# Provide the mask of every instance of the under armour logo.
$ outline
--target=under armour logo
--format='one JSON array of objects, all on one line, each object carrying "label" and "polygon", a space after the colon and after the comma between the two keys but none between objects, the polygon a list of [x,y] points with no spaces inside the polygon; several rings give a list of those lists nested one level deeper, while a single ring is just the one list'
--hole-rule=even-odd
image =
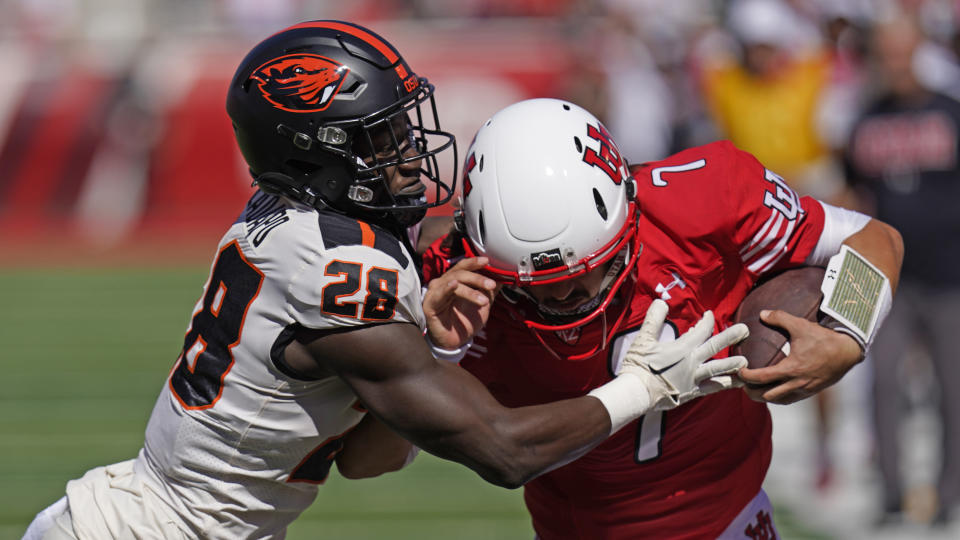
[{"label": "under armour logo", "polygon": [[678,285],[681,289],[685,289],[686,284],[679,275],[671,271],[671,276],[675,279],[665,286],[661,283],[658,283],[655,290],[664,301],[671,299],[671,296],[668,291]]}]

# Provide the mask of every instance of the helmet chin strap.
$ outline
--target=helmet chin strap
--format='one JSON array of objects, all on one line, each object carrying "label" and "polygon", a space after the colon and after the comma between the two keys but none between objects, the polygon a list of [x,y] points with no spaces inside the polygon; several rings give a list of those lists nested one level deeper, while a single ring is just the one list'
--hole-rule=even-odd
[{"label": "helmet chin strap", "polygon": [[322,202],[320,195],[312,191],[309,186],[296,181],[288,175],[277,172],[266,172],[256,177],[253,183],[263,191],[270,194],[287,196],[299,202],[315,207],[318,202]]},{"label": "helmet chin strap", "polygon": [[[309,185],[297,182],[286,174],[274,172],[267,172],[256,177],[253,183],[266,193],[285,196],[319,210],[327,210],[364,219],[371,219],[378,222],[390,220],[404,228],[412,226],[421,220],[426,215],[426,207],[422,210],[417,209],[389,212],[385,210],[381,212],[366,210],[361,207],[353,211],[337,208],[329,204],[318,194],[313,191]],[[348,199],[355,200],[353,194],[348,193]],[[358,187],[370,191],[364,186],[355,185],[350,187]]]},{"label": "helmet chin strap", "polygon": [[612,261],[601,282],[598,294],[586,303],[570,311],[560,311],[541,305],[538,300],[523,287],[509,286],[510,290],[526,298],[537,306],[538,312],[547,319],[569,319],[581,315],[587,315],[599,306],[603,301],[608,291],[623,269],[625,262],[629,257],[629,246],[622,250]]},{"label": "helmet chin strap", "polygon": [[[381,192],[375,195],[369,200],[360,201],[364,203],[376,202],[378,195],[380,202],[391,204],[384,204],[384,208],[378,212],[383,214],[383,218],[394,222],[400,226],[406,228],[418,224],[426,215],[428,206],[425,188],[417,192],[407,194],[401,193],[388,194],[389,184],[382,176],[377,180],[381,183]],[[376,209],[367,211],[371,213],[377,213]],[[363,188],[373,193],[371,189],[364,186]],[[399,208],[390,209],[391,205]]]},{"label": "helmet chin strap", "polygon": [[[606,310],[598,316],[601,327],[601,333],[600,342],[595,344],[586,351],[578,354],[562,356],[547,342],[542,334],[547,331],[539,329],[527,323],[528,329],[541,345],[545,349],[556,359],[562,361],[578,361],[587,359],[608,346],[613,334],[620,326],[629,311],[629,304],[633,294],[633,289],[631,288],[621,307],[620,312],[612,326],[608,324],[608,314]],[[597,321],[592,321],[586,324],[591,324]]]},{"label": "helmet chin strap", "polygon": [[425,194],[411,196],[396,196],[397,200],[412,203],[418,202],[423,203],[422,207],[408,210],[393,211],[395,219],[404,227],[410,227],[418,223],[423,220],[427,213],[426,198]]},{"label": "helmet chin strap", "polygon": [[[541,315],[556,320],[556,316],[550,317],[542,311],[534,298],[521,287],[505,287],[501,292],[508,302],[504,304],[518,319],[522,321],[537,341],[554,357],[559,360],[576,361],[588,358],[607,347],[614,333],[621,325],[629,311],[629,305],[636,288],[630,285],[623,289],[624,281],[637,271],[635,263],[642,249],[642,244],[637,244],[636,253],[632,253],[629,246],[620,251],[607,271],[602,282],[601,293],[596,296],[600,301],[598,305],[594,305],[592,314],[587,314],[586,321],[578,325],[575,320],[565,324],[546,325],[527,319],[515,304],[522,297],[529,299],[537,306]],[[547,332],[557,332],[595,323],[601,324],[601,333],[600,340],[586,351],[573,355],[562,356],[547,342],[543,334]],[[608,313],[605,308],[599,313],[600,307],[606,302],[620,302],[620,311],[612,325],[608,321]],[[613,286],[618,288],[616,300],[608,293]],[[625,261],[630,261],[629,266]]]}]

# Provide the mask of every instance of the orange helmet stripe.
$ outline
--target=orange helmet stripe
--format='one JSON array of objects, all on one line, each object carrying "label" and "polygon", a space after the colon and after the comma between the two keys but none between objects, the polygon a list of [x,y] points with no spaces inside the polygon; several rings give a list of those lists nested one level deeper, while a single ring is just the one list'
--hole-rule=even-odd
[{"label": "orange helmet stripe", "polygon": [[[326,28],[346,33],[358,38],[367,43],[384,55],[391,64],[398,61],[399,57],[392,47],[374,35],[364,30],[348,24],[330,21],[314,21],[302,23],[290,27],[283,31],[287,31],[302,28]],[[407,73],[402,65],[398,65],[396,69],[398,76],[402,79],[406,78]]]}]

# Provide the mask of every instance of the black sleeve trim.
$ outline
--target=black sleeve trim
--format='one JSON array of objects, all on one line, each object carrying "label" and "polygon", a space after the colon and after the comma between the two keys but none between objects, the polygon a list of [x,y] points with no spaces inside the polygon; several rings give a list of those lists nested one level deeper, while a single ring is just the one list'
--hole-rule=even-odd
[{"label": "black sleeve trim", "polygon": [[317,381],[322,379],[303,374],[289,366],[285,359],[284,352],[286,348],[293,340],[296,333],[301,327],[299,324],[295,323],[286,327],[279,335],[271,347],[270,356],[272,362],[275,368],[288,377],[300,381]]}]

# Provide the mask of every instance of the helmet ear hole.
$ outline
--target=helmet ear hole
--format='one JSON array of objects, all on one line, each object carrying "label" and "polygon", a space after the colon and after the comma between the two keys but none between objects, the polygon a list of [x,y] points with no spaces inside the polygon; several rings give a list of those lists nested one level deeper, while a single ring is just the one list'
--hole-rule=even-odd
[{"label": "helmet ear hole", "polygon": [[481,244],[485,244],[485,226],[483,213],[481,210],[478,214],[478,231],[480,239]]},{"label": "helmet ear hole", "polygon": [[601,195],[597,189],[593,187],[593,194],[597,210],[602,219],[606,221],[608,216],[608,212],[605,204]]},{"label": "helmet ear hole", "polygon": [[288,168],[304,175],[310,175],[314,174],[322,168],[320,165],[306,161],[295,159],[288,159],[285,163]]},{"label": "helmet ear hole", "polygon": [[579,137],[574,136],[574,142],[578,153],[582,153],[583,151],[583,145]]}]

